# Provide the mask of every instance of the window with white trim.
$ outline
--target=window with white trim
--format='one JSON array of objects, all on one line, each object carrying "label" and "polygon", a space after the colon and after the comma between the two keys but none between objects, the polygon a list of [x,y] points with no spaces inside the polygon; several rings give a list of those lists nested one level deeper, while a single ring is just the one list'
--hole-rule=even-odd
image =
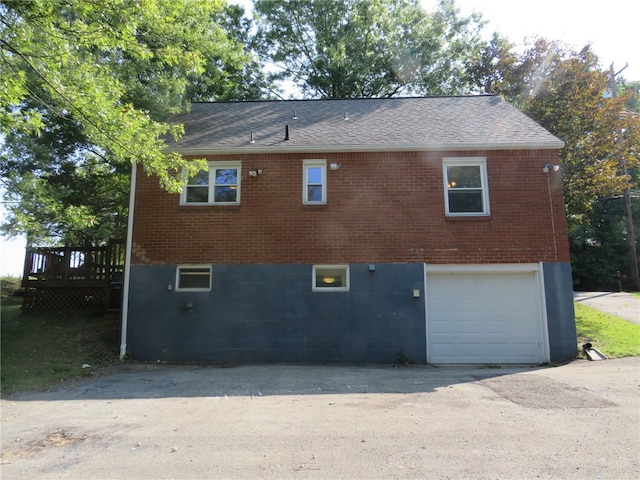
[{"label": "window with white trim", "polygon": [[177,267],[176,278],[176,291],[211,291],[211,275],[212,269],[210,265],[182,265]]},{"label": "window with white trim", "polygon": [[486,158],[443,158],[443,175],[444,181],[446,214],[450,216],[476,216],[489,215],[489,201],[487,179]]},{"label": "window with white trim", "polygon": [[303,204],[326,204],[326,160],[303,160]]},{"label": "window with white trim", "polygon": [[240,203],[240,192],[241,162],[208,162],[208,171],[202,170],[192,177],[188,179],[182,193],[181,200],[181,205],[236,205]]},{"label": "window with white trim", "polygon": [[349,269],[348,265],[313,265],[313,280],[312,291],[349,291]]}]

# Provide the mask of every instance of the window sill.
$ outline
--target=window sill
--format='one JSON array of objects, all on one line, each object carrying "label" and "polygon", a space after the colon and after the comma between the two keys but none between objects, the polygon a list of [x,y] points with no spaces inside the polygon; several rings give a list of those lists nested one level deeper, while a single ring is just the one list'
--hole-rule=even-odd
[{"label": "window sill", "polygon": [[200,204],[194,205],[184,204],[180,204],[178,208],[185,209],[195,209],[214,208],[221,209],[236,210],[240,210],[241,205],[237,204],[229,204],[225,205],[215,204]]},{"label": "window sill", "polygon": [[327,209],[327,204],[325,203],[323,204],[302,204],[302,208],[304,209],[315,210],[322,210]]},{"label": "window sill", "polygon": [[488,222],[492,220],[491,215],[461,215],[459,216],[445,216],[445,220],[449,222]]}]

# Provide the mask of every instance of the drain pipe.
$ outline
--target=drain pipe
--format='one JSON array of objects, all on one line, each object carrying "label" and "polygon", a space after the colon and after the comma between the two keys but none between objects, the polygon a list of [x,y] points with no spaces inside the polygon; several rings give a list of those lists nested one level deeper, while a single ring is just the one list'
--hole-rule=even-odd
[{"label": "drain pipe", "polygon": [[120,360],[125,358],[127,350],[128,307],[129,301],[130,272],[132,251],[133,222],[134,212],[135,196],[137,169],[137,161],[133,160],[132,165],[130,187],[126,246],[123,286],[121,329]]}]

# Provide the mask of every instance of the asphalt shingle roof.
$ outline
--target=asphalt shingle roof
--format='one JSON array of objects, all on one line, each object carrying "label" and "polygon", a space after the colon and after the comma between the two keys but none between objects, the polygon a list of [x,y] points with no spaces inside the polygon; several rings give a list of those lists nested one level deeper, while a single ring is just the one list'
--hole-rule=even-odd
[{"label": "asphalt shingle roof", "polygon": [[[185,154],[282,152],[393,151],[505,149],[558,149],[564,147],[562,142],[534,121],[506,102],[495,96],[459,96],[455,97],[422,97],[379,99],[309,100],[194,103],[191,112],[173,117],[170,121],[185,124],[185,136],[176,144],[169,147]],[[288,125],[289,138],[285,138]]]}]

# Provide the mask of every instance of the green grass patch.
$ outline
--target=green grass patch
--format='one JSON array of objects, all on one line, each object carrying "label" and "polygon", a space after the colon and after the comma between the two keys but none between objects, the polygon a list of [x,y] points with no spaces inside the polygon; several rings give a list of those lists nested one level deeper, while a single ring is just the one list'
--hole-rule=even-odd
[{"label": "green grass patch", "polygon": [[[2,285],[0,328],[1,392],[2,396],[26,390],[44,390],[53,383],[62,380],[91,375],[96,369],[118,362],[120,327],[119,315],[111,313],[95,316],[78,313],[25,313],[21,311],[22,298],[13,295],[4,276],[0,281]],[[82,368],[86,364],[92,368]]]},{"label": "green grass patch", "polygon": [[632,356],[640,356],[640,325],[625,320],[615,316],[600,311],[579,303],[575,303],[576,322],[578,341],[580,347],[585,343],[589,342],[597,349],[610,358],[618,358]]},{"label": "green grass patch", "polygon": [[8,276],[0,277],[0,298],[4,299],[4,298],[12,296],[21,290],[21,279],[18,277]]}]

